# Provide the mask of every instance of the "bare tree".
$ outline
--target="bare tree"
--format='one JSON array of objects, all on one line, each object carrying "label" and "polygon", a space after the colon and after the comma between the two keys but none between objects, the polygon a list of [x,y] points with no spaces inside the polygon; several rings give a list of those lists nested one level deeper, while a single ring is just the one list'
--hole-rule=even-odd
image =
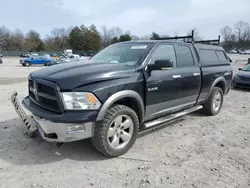
[{"label": "bare tree", "polygon": [[[113,43],[114,38],[117,38],[118,39],[123,33],[122,29],[118,27],[113,27],[109,29],[108,30],[107,26],[102,26],[101,29],[101,35],[102,43],[102,47],[105,47]],[[124,34],[129,34],[130,36],[130,31],[128,31]]]},{"label": "bare tree", "polygon": [[111,37],[112,38],[116,37],[119,38],[123,33],[122,29],[118,27],[113,27],[109,29],[108,32]]},{"label": "bare tree", "polygon": [[150,40],[151,36],[152,35],[145,35],[138,38],[141,40]]},{"label": "bare tree", "polygon": [[54,28],[51,32],[51,36],[49,38],[54,41],[55,48],[58,50],[62,50],[68,45],[68,41],[69,35],[71,29],[70,28],[68,29],[61,27],[63,28]]},{"label": "bare tree", "polygon": [[242,39],[244,31],[247,25],[247,23],[242,21],[238,21],[234,26],[236,30],[238,39],[238,41]]},{"label": "bare tree", "polygon": [[106,47],[106,46],[110,45],[110,44],[112,37],[110,34],[109,29],[108,31],[107,25],[106,27],[105,25],[101,27],[101,32],[100,33],[102,42],[101,46],[102,44],[102,47]]},{"label": "bare tree", "polygon": [[176,32],[175,31],[173,36],[176,37],[178,36],[178,33]]},{"label": "bare tree", "polygon": [[0,27],[0,50],[8,50],[8,48],[10,44],[10,39],[11,33],[9,29],[8,30],[5,26],[1,26],[3,27]]},{"label": "bare tree", "polygon": [[54,40],[51,36],[47,35],[44,40],[44,43],[47,50],[56,50],[56,48]]},{"label": "bare tree", "polygon": [[249,23],[246,29],[247,33],[247,40],[249,40],[250,42],[250,26]]},{"label": "bare tree", "polygon": [[26,50],[33,50],[37,48],[40,44],[42,41],[40,37],[40,35],[37,31],[33,30],[31,30],[26,34],[25,41],[25,46]]},{"label": "bare tree", "polygon": [[245,40],[249,40],[250,38],[250,27],[249,23],[245,23],[245,26],[242,34],[242,38],[240,39]]},{"label": "bare tree", "polygon": [[221,32],[222,36],[225,41],[229,41],[231,37],[233,29],[231,28],[233,27],[226,25],[228,26],[224,26],[221,30]]},{"label": "bare tree", "polygon": [[132,37],[132,41],[137,41],[141,39],[138,37],[139,36],[134,35],[130,36]]},{"label": "bare tree", "polygon": [[128,31],[124,32],[124,34],[131,35],[131,31],[127,30]]},{"label": "bare tree", "polygon": [[[118,27],[115,27],[114,30],[115,31],[115,35],[116,37],[120,37],[123,33],[122,29]],[[126,34],[127,34],[127,33],[126,32]]]},{"label": "bare tree", "polygon": [[230,37],[230,41],[233,41],[231,42],[236,43],[237,42],[237,38],[235,34],[232,34]]},{"label": "bare tree", "polygon": [[10,50],[22,50],[24,47],[25,42],[25,38],[23,32],[20,30],[18,29],[14,31],[11,36],[10,41],[11,43]]}]

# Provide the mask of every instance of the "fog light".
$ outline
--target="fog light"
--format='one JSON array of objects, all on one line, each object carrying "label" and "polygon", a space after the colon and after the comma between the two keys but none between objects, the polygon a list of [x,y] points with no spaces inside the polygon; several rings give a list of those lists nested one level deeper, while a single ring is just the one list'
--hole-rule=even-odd
[{"label": "fog light", "polygon": [[84,125],[68,125],[67,128],[68,131],[67,134],[72,134],[81,132],[85,131],[85,129]]}]

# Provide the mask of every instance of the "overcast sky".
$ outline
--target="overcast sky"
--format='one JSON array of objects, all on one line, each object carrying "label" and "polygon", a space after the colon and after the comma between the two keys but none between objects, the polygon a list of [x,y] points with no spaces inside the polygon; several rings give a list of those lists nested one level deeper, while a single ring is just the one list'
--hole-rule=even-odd
[{"label": "overcast sky", "polygon": [[84,24],[88,26],[93,23],[98,27],[105,25],[109,27],[114,26],[118,26],[124,30],[130,30],[132,34],[141,36],[149,34],[155,31],[161,34],[173,35],[176,31],[178,35],[185,34],[192,28],[197,28],[198,32],[207,39],[212,38],[216,38],[220,32],[220,28],[227,24],[231,25],[240,20],[246,21],[250,23],[250,0],[1,0],[0,25],[4,25],[13,30],[18,28],[25,32],[31,29],[35,29],[44,36],[54,27],[65,27]]}]

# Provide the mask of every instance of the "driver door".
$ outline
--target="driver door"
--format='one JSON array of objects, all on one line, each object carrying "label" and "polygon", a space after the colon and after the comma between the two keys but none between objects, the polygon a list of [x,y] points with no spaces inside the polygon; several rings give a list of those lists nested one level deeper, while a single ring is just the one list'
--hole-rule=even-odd
[{"label": "driver door", "polygon": [[181,101],[179,100],[182,87],[182,81],[181,74],[177,68],[176,57],[175,49],[173,45],[168,43],[161,43],[153,51],[148,63],[153,64],[157,60],[169,60],[173,62],[173,67],[169,69],[157,70],[153,70],[150,72],[145,70],[146,86],[146,92],[145,90],[146,98],[146,120],[154,119],[154,118],[162,116],[177,111],[181,104]]},{"label": "driver door", "polygon": [[32,57],[32,61],[31,59],[32,63],[33,64],[41,64],[41,57],[40,56],[39,56]]}]

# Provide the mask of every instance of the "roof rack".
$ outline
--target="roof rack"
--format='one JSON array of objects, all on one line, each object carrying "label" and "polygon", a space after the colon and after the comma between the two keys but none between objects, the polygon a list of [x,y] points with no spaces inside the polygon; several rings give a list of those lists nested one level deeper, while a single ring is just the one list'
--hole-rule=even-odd
[{"label": "roof rack", "polygon": [[[219,46],[220,42],[220,36],[219,34],[218,39],[209,40],[205,40],[195,41],[194,38],[194,30],[192,30],[191,33],[191,35],[183,36],[168,37],[164,37],[156,39],[157,40],[174,40],[183,39],[183,42],[199,43],[205,44],[209,44],[213,43],[211,44],[217,43]],[[192,39],[187,41],[186,40],[186,39]]]},{"label": "roof rack", "polygon": [[219,34],[218,39],[211,40],[207,40],[193,41],[196,43],[201,43],[206,44],[207,43],[211,44],[212,42],[212,44],[217,43],[219,46],[220,44],[220,36]]},{"label": "roof rack", "polygon": [[171,40],[184,39],[184,43],[185,41],[185,39],[191,39],[191,42],[195,41],[194,40],[194,30],[192,30],[191,35],[183,36],[168,37],[166,37],[155,39],[158,40]]}]

